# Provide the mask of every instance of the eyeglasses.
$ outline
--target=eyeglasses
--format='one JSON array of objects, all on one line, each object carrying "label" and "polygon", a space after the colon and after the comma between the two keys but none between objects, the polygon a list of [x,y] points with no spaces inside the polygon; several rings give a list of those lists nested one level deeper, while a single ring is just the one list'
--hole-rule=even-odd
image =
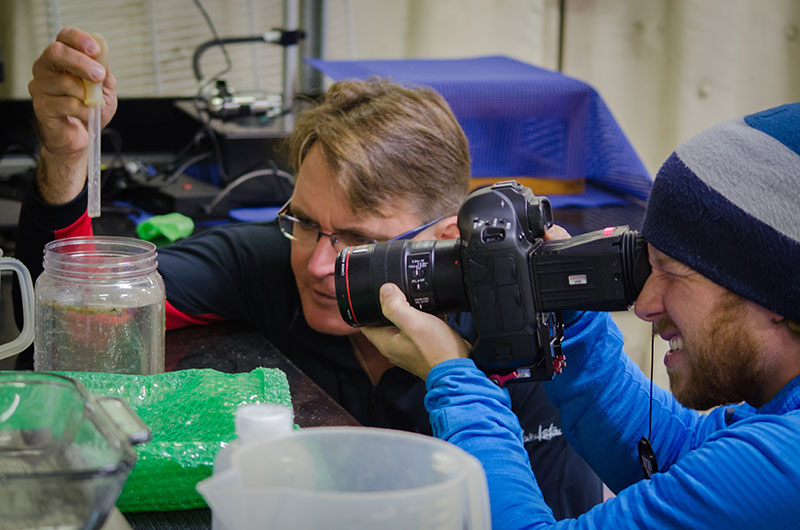
[{"label": "eyeglasses", "polygon": [[[284,236],[301,244],[316,244],[322,236],[329,237],[332,246],[337,253],[349,246],[354,246],[377,243],[376,239],[366,237],[349,232],[334,232],[329,234],[321,231],[317,225],[311,222],[294,217],[288,213],[291,203],[289,200],[279,211],[277,215],[279,226]],[[389,241],[411,239],[445,217],[441,216],[416,228],[390,239]]]}]

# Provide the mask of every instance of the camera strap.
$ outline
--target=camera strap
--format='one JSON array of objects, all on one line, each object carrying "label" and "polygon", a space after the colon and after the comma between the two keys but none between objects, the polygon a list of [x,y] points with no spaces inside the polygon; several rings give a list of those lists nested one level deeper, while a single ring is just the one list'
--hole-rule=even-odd
[{"label": "camera strap", "polygon": [[641,466],[646,478],[651,478],[653,474],[658,472],[658,466],[655,453],[649,439],[652,437],[652,418],[653,396],[653,381],[654,347],[655,325],[653,324],[651,335],[650,379],[650,394],[648,436],[641,438],[638,444],[638,454]]},{"label": "camera strap", "polygon": [[552,314],[554,324],[553,327],[553,332],[550,344],[550,350],[552,357],[553,375],[560,374],[566,365],[566,357],[562,349],[561,345],[564,335],[564,328],[563,315],[561,311],[559,311]]}]

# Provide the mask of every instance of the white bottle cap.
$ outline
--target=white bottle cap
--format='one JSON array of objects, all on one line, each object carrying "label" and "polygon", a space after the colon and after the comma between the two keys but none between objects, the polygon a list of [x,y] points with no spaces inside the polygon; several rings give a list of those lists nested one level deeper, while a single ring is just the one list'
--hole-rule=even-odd
[{"label": "white bottle cap", "polygon": [[293,412],[290,407],[269,403],[254,403],[241,406],[237,409],[235,417],[235,430],[238,438],[244,440],[273,435],[292,431],[293,425]]}]

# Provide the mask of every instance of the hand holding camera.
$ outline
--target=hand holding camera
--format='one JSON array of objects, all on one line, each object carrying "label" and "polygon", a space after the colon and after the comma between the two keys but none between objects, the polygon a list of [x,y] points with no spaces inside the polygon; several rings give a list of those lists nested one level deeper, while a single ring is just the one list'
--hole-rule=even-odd
[{"label": "hand holding camera", "polygon": [[381,322],[390,323],[381,313],[379,290],[384,283],[394,283],[404,293],[409,304],[425,312],[472,311],[478,338],[470,354],[478,367],[499,382],[547,379],[552,378],[560,353],[564,310],[625,310],[635,300],[650,272],[645,241],[641,235],[625,226],[607,228],[568,239],[545,241],[544,234],[553,224],[552,210],[548,198],[538,197],[514,180],[474,191],[459,210],[458,223],[461,237],[453,240],[421,241],[395,241],[345,248],[337,257],[335,274],[337,297],[341,314],[350,325],[358,327]]},{"label": "hand holding camera", "polygon": [[364,335],[387,357],[395,364],[418,376],[424,380],[432,368],[443,361],[469,356],[470,344],[460,337],[445,321],[434,315],[414,310],[409,304],[404,293],[395,284],[384,284],[380,289],[380,298],[383,314],[394,326],[368,327],[361,328]]}]

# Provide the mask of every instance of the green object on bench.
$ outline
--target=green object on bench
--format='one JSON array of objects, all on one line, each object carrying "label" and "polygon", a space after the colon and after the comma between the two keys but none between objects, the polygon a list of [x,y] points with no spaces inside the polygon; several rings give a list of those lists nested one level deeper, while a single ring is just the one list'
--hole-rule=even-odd
[{"label": "green object on bench", "polygon": [[117,502],[117,507],[124,512],[181,510],[205,507],[205,502],[195,488],[196,483],[212,474],[214,458],[219,449],[235,438],[234,418],[236,409],[246,403],[267,402],[291,406],[291,397],[286,376],[281,370],[272,368],[257,368],[251,372],[230,374],[210,369],[193,369],[150,375],[128,375],[97,372],[59,372],[82,382],[91,393],[101,396],[119,397],[125,399],[152,431],[152,441],[136,446],[138,460]]},{"label": "green object on bench", "polygon": [[192,219],[180,213],[174,212],[168,214],[151,217],[138,224],[136,228],[137,233],[140,238],[152,242],[158,246],[166,244],[173,243],[179,239],[187,237],[192,234],[194,227],[194,223]]}]

